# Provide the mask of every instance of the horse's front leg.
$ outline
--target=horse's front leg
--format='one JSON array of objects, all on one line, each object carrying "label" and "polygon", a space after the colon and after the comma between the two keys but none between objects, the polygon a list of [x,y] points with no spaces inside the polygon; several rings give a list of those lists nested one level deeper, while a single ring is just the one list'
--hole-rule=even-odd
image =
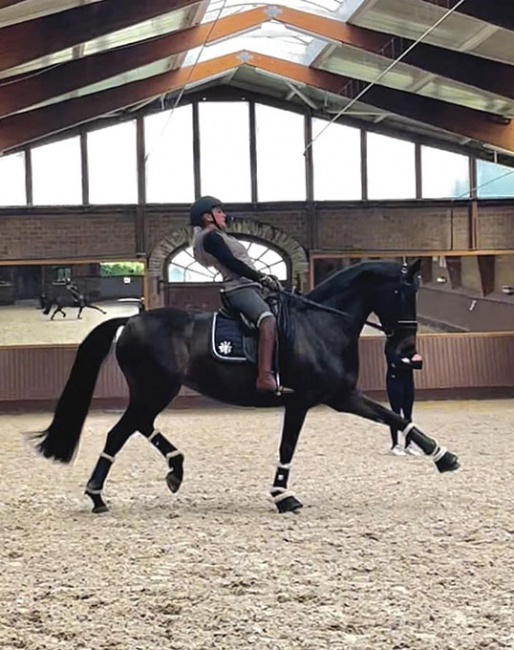
[{"label": "horse's front leg", "polygon": [[431,458],[440,472],[456,471],[459,467],[457,456],[438,444],[435,440],[426,435],[411,422],[375,401],[358,392],[354,392],[347,396],[339,396],[326,403],[339,412],[352,413],[367,419],[397,428],[402,431],[405,436],[405,447],[413,443],[427,456]]},{"label": "horse's front leg", "polygon": [[271,490],[271,496],[277,508],[280,513],[290,512],[294,512],[304,506],[301,502],[287,486],[293,457],[301,429],[305,420],[307,410],[295,404],[286,406],[281,436],[279,451],[279,460],[273,483]]}]

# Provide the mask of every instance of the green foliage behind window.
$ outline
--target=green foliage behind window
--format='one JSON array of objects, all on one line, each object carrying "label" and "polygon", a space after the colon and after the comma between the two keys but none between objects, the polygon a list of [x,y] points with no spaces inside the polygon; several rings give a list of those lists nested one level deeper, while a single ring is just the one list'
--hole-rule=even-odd
[{"label": "green foliage behind window", "polygon": [[114,262],[112,263],[103,263],[100,265],[101,269],[101,277],[107,277],[132,276],[140,276],[144,275],[144,264],[141,262]]}]

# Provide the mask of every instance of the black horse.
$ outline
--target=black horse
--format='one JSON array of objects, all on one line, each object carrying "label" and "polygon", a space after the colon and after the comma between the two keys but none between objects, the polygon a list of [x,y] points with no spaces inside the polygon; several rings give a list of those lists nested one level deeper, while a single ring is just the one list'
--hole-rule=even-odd
[{"label": "black horse", "polygon": [[250,363],[231,364],[214,357],[211,348],[213,313],[188,312],[170,308],[154,309],[129,318],[113,318],[97,326],[80,345],[67,383],[59,400],[50,427],[39,434],[38,451],[45,456],[67,463],[73,458],[90,404],[100,368],[120,328],[124,326],[116,342],[116,357],[129,385],[129,405],[122,417],[108,433],[105,446],[86,486],[86,493],[93,501],[93,513],[108,510],[101,495],[105,480],[116,455],[134,431],[140,431],[166,458],[169,469],[166,480],[171,492],[177,492],[183,479],[183,455],[154,426],[155,419],[185,385],[213,399],[238,405],[264,407],[284,405],[285,409],[278,464],[271,493],[279,512],[294,511],[303,505],[287,487],[294,450],[308,410],[318,404],[326,404],[338,411],[350,413],[403,430],[407,444],[414,444],[433,461],[440,472],[454,471],[459,467],[457,457],[399,415],[363,395],[356,387],[358,372],[358,338],[369,314],[374,311],[388,337],[388,345],[402,355],[412,356],[416,351],[416,301],[419,261],[409,266],[394,262],[362,262],[333,275],[304,297],[282,292],[278,294],[282,337],[280,355],[281,381],[295,392],[279,395],[255,392],[255,366]]},{"label": "black horse", "polygon": [[81,319],[82,311],[86,308],[88,308],[99,311],[104,315],[108,313],[96,305],[90,302],[88,298],[83,293],[76,297],[69,294],[50,296],[42,294],[40,298],[40,304],[44,315],[48,315],[54,306],[55,308],[51,315],[50,320],[54,320],[57,313],[61,313],[64,319],[67,315],[64,309],[67,308],[78,308],[77,319]]}]

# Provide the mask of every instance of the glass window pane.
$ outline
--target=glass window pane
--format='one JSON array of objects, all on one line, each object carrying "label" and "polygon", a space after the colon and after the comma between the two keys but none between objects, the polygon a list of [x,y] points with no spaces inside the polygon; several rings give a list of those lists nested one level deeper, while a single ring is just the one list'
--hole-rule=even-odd
[{"label": "glass window pane", "polygon": [[25,174],[25,154],[21,152],[0,157],[0,206],[13,206],[26,205],[27,201],[26,195]]},{"label": "glass window pane", "polygon": [[258,104],[256,108],[257,179],[259,201],[269,201],[306,200],[304,117],[295,113]]},{"label": "glass window pane", "polygon": [[251,202],[251,195],[250,147],[249,128],[249,108],[246,102],[207,102],[199,104],[201,191],[203,195],[213,195],[226,202]]},{"label": "glass window pane", "polygon": [[470,187],[469,170],[469,157],[431,147],[421,146],[422,181],[422,198],[464,198],[469,196]]},{"label": "glass window pane", "polygon": [[[213,267],[205,268],[194,260],[191,247],[179,250],[169,261],[167,272],[168,282],[221,282],[221,276]],[[288,266],[280,253],[266,246],[265,243],[261,244],[243,239],[238,240],[247,248],[257,270],[276,275],[279,279],[284,281],[288,279]]]},{"label": "glass window pane", "polygon": [[287,280],[287,267],[285,262],[281,261],[274,264],[269,267],[269,272],[274,275],[280,280]]},{"label": "glass window pane", "polygon": [[372,133],[367,133],[367,147],[368,199],[402,199],[415,198],[416,193],[415,184],[415,147],[413,143],[386,136]]},{"label": "glass window pane", "polygon": [[258,244],[254,242],[242,242],[247,247],[249,255],[252,259],[256,259],[263,255],[269,249],[262,245]]},{"label": "glass window pane", "polygon": [[80,138],[78,136],[53,143],[33,148],[31,152],[32,162],[33,204],[38,205],[76,205],[82,203],[82,166],[81,161]]},{"label": "glass window pane", "polygon": [[487,162],[488,161],[477,160],[477,195],[479,198],[498,197],[514,197],[514,170],[513,168]]},{"label": "glass window pane", "polygon": [[313,138],[312,148],[314,172],[314,200],[360,200],[362,196],[361,175],[361,155],[360,130],[335,123],[329,124],[324,120],[314,118],[312,122]]},{"label": "glass window pane", "polygon": [[185,105],[171,110],[144,117],[146,173],[146,196],[147,202],[160,203],[191,203],[194,199],[193,129],[192,112],[192,105]]},{"label": "glass window pane", "polygon": [[89,199],[91,203],[104,204],[121,203],[119,204],[137,203],[136,121],[132,121],[87,133],[89,181]]},{"label": "glass window pane", "polygon": [[173,263],[168,266],[168,282],[185,282],[185,270],[176,266]]}]

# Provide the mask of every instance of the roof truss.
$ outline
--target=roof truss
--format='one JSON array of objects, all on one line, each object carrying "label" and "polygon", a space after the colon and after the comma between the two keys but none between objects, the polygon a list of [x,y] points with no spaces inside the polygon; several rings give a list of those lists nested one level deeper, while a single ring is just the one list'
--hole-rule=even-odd
[{"label": "roof truss", "polygon": [[[63,102],[58,113],[52,105],[12,116],[0,121],[0,151],[6,151],[49,134],[58,132],[146,100],[222,76],[245,65],[294,83],[304,84],[334,94],[352,98],[359,89],[352,81],[339,75],[251,52],[241,52],[220,57],[192,66],[183,68],[91,95]],[[435,127],[514,152],[514,123],[499,123],[496,116],[436,100],[378,86],[374,86],[367,91],[362,101],[383,110]]]}]

